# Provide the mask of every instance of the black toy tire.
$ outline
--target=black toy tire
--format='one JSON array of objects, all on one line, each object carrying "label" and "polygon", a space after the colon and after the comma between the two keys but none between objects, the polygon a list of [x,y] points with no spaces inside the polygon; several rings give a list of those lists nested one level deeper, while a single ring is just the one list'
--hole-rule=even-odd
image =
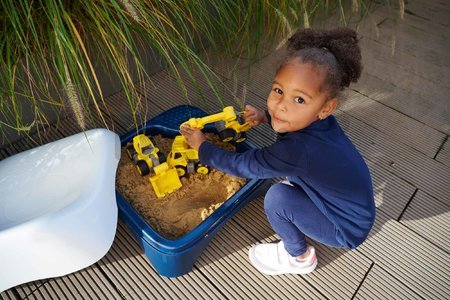
[{"label": "black toy tire", "polygon": [[240,133],[236,133],[235,140],[236,143],[240,143],[245,141],[247,138],[246,132],[242,132]]},{"label": "black toy tire", "polygon": [[229,141],[233,140],[236,133],[234,129],[228,128],[219,132],[219,136],[221,140],[221,141],[225,142],[229,142]]},{"label": "black toy tire", "polygon": [[167,161],[165,160],[167,159],[164,153],[163,153],[159,151],[157,154],[160,164]]},{"label": "black toy tire", "polygon": [[138,160],[136,164],[136,167],[138,171],[141,176],[144,176],[149,174],[151,170],[150,169],[146,162],[143,160]]},{"label": "black toy tire", "polygon": [[134,150],[134,146],[129,144],[129,145],[126,146],[126,150],[128,157],[132,160],[133,160],[133,156],[138,153]]}]

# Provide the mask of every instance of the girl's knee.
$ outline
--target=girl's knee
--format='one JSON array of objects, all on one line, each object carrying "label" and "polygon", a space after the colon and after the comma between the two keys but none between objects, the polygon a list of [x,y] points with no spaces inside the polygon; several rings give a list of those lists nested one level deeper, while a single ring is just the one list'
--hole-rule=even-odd
[{"label": "girl's knee", "polygon": [[287,185],[282,183],[277,183],[273,185],[272,185],[267,192],[264,199],[264,207],[265,211],[274,211],[283,207],[284,205],[282,204],[286,201],[289,201],[288,189],[291,187]]}]

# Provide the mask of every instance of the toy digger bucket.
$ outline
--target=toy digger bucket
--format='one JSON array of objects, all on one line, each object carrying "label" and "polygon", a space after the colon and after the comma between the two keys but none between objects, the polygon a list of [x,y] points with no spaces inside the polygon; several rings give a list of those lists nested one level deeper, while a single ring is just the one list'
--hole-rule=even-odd
[{"label": "toy digger bucket", "polygon": [[179,178],[176,168],[169,168],[168,162],[164,162],[159,165],[154,167],[155,175],[149,179],[152,185],[156,195],[159,198],[164,197],[168,193],[170,193],[180,188],[182,184]]}]

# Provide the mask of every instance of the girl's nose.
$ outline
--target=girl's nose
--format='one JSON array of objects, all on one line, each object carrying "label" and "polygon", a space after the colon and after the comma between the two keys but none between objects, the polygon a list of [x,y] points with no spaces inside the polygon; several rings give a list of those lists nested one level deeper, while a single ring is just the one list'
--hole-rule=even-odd
[{"label": "girl's nose", "polygon": [[284,112],[287,110],[287,101],[285,97],[282,97],[278,103],[277,102],[277,106],[276,104],[278,110]]}]

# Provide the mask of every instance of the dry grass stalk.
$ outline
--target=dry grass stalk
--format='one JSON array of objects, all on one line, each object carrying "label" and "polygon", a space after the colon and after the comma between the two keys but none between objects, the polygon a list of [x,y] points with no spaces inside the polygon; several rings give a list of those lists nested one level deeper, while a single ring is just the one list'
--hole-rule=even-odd
[{"label": "dry grass stalk", "polygon": [[404,0],[399,0],[399,7],[400,19],[404,20],[402,19],[404,19],[405,5]]},{"label": "dry grass stalk", "polygon": [[67,79],[65,87],[64,86],[67,96],[68,102],[75,116],[77,123],[80,127],[83,130],[87,129],[86,128],[85,116],[84,115],[82,105],[75,87],[70,77],[67,77]]},{"label": "dry grass stalk", "polygon": [[140,18],[137,12],[135,7],[133,5],[129,0],[121,0],[122,3],[125,9],[131,17],[135,22],[140,22]]},{"label": "dry grass stalk", "polygon": [[352,11],[353,13],[357,13],[359,10],[359,1],[357,0],[353,0],[352,3]]}]

